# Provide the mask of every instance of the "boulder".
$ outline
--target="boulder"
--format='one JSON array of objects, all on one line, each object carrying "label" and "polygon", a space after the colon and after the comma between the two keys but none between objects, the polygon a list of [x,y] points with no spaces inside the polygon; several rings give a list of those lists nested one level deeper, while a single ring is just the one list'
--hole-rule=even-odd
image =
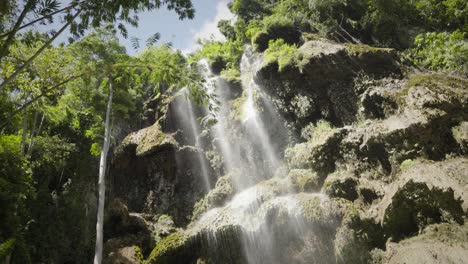
[{"label": "boulder", "polygon": [[396,241],[417,233],[430,224],[445,222],[455,222],[460,224],[464,224],[464,217],[467,213],[468,203],[468,177],[465,176],[468,169],[468,163],[466,159],[462,158],[458,158],[445,161],[429,163],[425,162],[416,164],[405,170],[402,173],[387,191],[382,201],[378,206],[379,213],[377,218],[384,228],[386,233]]}]

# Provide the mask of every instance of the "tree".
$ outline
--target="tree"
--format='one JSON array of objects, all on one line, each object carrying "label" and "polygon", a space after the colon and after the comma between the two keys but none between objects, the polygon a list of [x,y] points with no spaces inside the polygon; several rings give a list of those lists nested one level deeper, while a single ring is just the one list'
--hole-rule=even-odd
[{"label": "tree", "polygon": [[[169,10],[173,10],[178,14],[180,19],[189,18],[193,18],[194,14],[193,6],[190,0],[157,0],[151,1],[141,0],[119,1],[83,0],[84,1],[75,0],[71,1],[65,8],[59,9],[60,3],[56,0],[27,0],[23,7],[19,17],[13,16],[10,20],[15,21],[12,26],[8,29],[4,35],[7,39],[0,45],[0,60],[7,54],[10,46],[13,42],[17,33],[21,29],[47,19],[52,20],[54,16],[63,14],[62,18],[66,21],[58,31],[54,32],[48,41],[10,75],[3,78],[0,88],[4,87],[17,77],[17,75],[27,67],[60,35],[69,27],[72,34],[77,38],[83,36],[86,30],[92,27],[97,28],[104,24],[109,24],[118,28],[125,38],[128,34],[124,22],[134,26],[138,26],[138,12],[142,11],[158,9],[164,3]],[[42,14],[42,18],[34,20],[36,22],[22,25],[24,20],[29,13],[36,13]],[[79,21],[75,19],[79,17]]]}]

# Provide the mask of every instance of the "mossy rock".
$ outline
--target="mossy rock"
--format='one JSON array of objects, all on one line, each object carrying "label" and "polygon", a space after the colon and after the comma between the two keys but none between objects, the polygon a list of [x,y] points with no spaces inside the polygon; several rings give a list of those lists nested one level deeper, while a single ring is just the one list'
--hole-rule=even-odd
[{"label": "mossy rock", "polygon": [[444,189],[436,187],[429,187],[426,183],[409,180],[404,185],[400,186],[396,192],[392,195],[390,203],[386,206],[382,223],[387,234],[397,241],[408,236],[416,234],[426,226],[436,223],[447,222],[455,222],[461,224],[463,223],[464,212],[462,208],[462,201],[454,197],[454,191],[450,188]]},{"label": "mossy rock", "polygon": [[342,198],[352,201],[356,200],[358,197],[357,187],[358,183],[357,179],[349,175],[345,175],[338,173],[329,176],[325,181],[323,188],[325,193],[331,197],[335,197]]},{"label": "mossy rock", "polygon": [[268,33],[264,31],[260,31],[255,34],[252,39],[252,44],[255,50],[261,52],[265,51],[268,47],[268,42],[269,44],[270,37]]},{"label": "mossy rock", "polygon": [[159,124],[155,122],[155,124],[149,127],[142,129],[127,136],[122,142],[116,150],[116,156],[121,155],[127,152],[135,151],[135,155],[139,157],[146,156],[154,153],[164,149],[177,147],[177,142],[172,135],[162,132]]},{"label": "mossy rock", "polygon": [[457,76],[437,74],[418,74],[410,76],[408,80],[406,86],[402,89],[398,95],[398,104],[414,108],[426,109],[429,108],[438,108],[450,113],[459,113],[459,110],[468,108],[468,93],[466,93],[466,87],[468,87],[468,80],[464,78]]},{"label": "mossy rock", "polygon": [[[181,261],[185,261],[191,257],[187,257],[183,255],[186,250],[186,244],[189,236],[185,233],[183,231],[179,231],[168,236],[164,239],[158,243],[152,251],[146,262],[148,264],[164,264],[175,263],[171,261],[173,261],[176,259]],[[181,263],[189,263],[187,262],[178,262]]]},{"label": "mossy rock", "polygon": [[287,178],[294,189],[295,191],[300,192],[311,192],[318,191],[320,188],[320,183],[319,176],[313,171],[309,169],[294,169],[289,172]]},{"label": "mossy rock", "polygon": [[367,45],[361,44],[355,44],[345,43],[346,50],[349,54],[354,56],[358,56],[366,54],[386,54],[390,55],[391,54],[395,54],[395,50],[390,48],[384,48],[372,47]]},{"label": "mossy rock", "polygon": [[218,207],[222,205],[230,198],[234,195],[235,191],[234,186],[232,182],[231,174],[227,175],[219,178],[214,188],[203,198],[195,204],[194,209],[192,215],[192,221],[199,218],[205,212],[212,208]]}]

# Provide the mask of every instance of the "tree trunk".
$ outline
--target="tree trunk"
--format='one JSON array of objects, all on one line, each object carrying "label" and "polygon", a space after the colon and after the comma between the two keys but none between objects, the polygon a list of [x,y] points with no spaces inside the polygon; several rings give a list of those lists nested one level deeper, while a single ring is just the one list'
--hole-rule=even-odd
[{"label": "tree trunk", "polygon": [[103,228],[105,197],[105,178],[107,155],[109,147],[110,131],[109,123],[112,101],[113,93],[112,80],[109,80],[109,97],[106,114],[105,123],[105,131],[103,148],[101,154],[100,159],[99,176],[98,189],[99,187],[98,208],[97,216],[96,233],[96,243],[94,260],[94,264],[101,264],[102,260],[103,248]]}]

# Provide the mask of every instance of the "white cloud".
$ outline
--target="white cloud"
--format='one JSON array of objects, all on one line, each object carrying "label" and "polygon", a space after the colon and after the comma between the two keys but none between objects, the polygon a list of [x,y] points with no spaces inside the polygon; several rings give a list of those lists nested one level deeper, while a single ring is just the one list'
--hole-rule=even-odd
[{"label": "white cloud", "polygon": [[196,43],[198,39],[211,39],[223,41],[226,39],[220,32],[217,26],[219,20],[229,20],[235,17],[230,11],[226,5],[231,1],[227,0],[222,0],[217,4],[216,9],[216,14],[214,18],[206,20],[202,26],[199,31],[192,31],[192,44],[190,48],[183,50],[183,53],[187,54],[195,50],[198,46]]}]

